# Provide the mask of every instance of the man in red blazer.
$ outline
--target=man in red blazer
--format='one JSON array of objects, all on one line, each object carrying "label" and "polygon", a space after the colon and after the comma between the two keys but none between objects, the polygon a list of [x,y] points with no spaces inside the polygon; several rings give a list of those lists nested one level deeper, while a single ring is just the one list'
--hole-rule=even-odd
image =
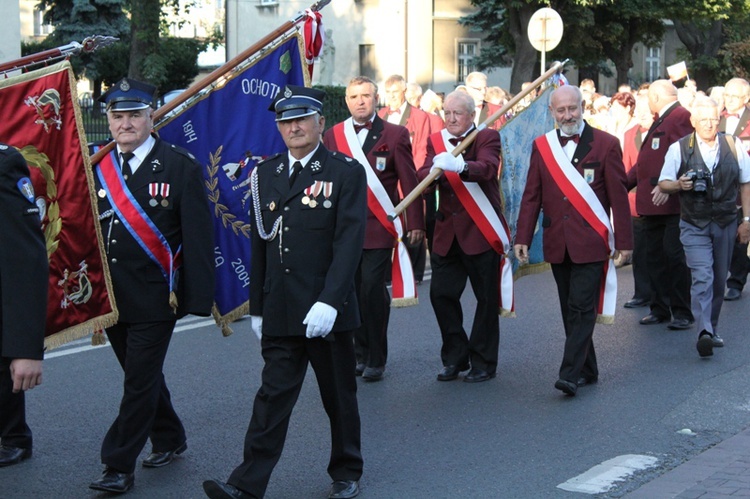
[{"label": "man in red blazer", "polygon": [[[497,179],[500,153],[500,141],[498,132],[486,129],[479,132],[469,147],[460,155],[455,157],[449,152],[474,129],[475,108],[473,100],[467,93],[456,91],[446,96],[444,109],[446,129],[431,135],[427,145],[427,161],[416,173],[421,181],[435,168],[440,168],[443,173],[436,182],[440,200],[435,225],[431,255],[432,275],[430,298],[441,332],[442,340],[441,357],[444,368],[436,377],[441,381],[455,380],[461,371],[472,369],[463,380],[467,382],[481,382],[496,377],[499,341],[499,320],[498,316],[500,256],[482,232],[473,217],[488,215],[483,213],[470,213],[461,201],[452,181],[462,184],[474,184],[480,188],[483,200],[495,218],[501,217],[501,197]],[[470,337],[465,333],[460,299],[469,278],[477,303]]]},{"label": "man in red blazer", "polygon": [[[724,99],[725,109],[721,115],[718,131],[726,133],[740,139],[746,151],[750,152],[750,109],[748,105],[750,98],[750,83],[741,78],[732,78],[724,86]],[[747,244],[742,244],[738,239],[734,246],[730,269],[730,275],[726,282],[727,288],[724,299],[730,301],[739,299],[747,280],[748,271],[750,271],[750,261],[747,256]],[[738,196],[738,217],[741,224],[743,215],[740,201]]]},{"label": "man in red blazer", "polygon": [[412,148],[413,161],[417,168],[425,164],[427,139],[431,132],[429,115],[420,109],[409,104],[406,100],[406,81],[401,75],[391,75],[385,82],[386,101],[388,106],[379,110],[378,116],[392,124],[405,126],[409,132]]},{"label": "man in red blazer", "polygon": [[[605,132],[595,129],[583,121],[583,95],[578,87],[566,85],[558,88],[550,95],[550,108],[559,128],[536,139],[532,148],[529,170],[518,216],[515,253],[521,263],[528,262],[528,252],[537,222],[540,210],[544,208],[543,225],[544,229],[543,248],[545,260],[550,263],[557,286],[566,337],[563,358],[555,387],[573,397],[580,386],[596,382],[599,375],[593,342],[593,333],[599,311],[599,303],[616,298],[616,279],[613,288],[600,289],[605,276],[610,283],[615,271],[611,258],[616,258],[618,251],[626,262],[632,254],[632,231],[621,148],[617,138]],[[609,219],[610,209],[613,214],[613,225]]]},{"label": "man in red blazer", "polygon": [[637,187],[636,200],[636,211],[642,217],[647,249],[647,266],[649,271],[652,294],[649,314],[640,320],[641,325],[657,324],[671,320],[668,329],[680,330],[690,328],[694,322],[690,306],[690,272],[686,264],[679,228],[680,206],[678,196],[665,194],[658,188],[658,181],[667,151],[670,145],[693,131],[690,121],[690,112],[680,105],[677,99],[677,90],[669,80],[657,80],[650,85],[648,91],[649,106],[655,120],[645,137],[635,167],[628,172],[628,188]]},{"label": "man in red blazer", "polygon": [[[466,92],[474,99],[476,111],[474,122],[476,126],[483,123],[493,114],[503,106],[490,103],[485,100],[487,89],[487,76],[481,72],[472,72],[467,75],[465,81]],[[504,115],[497,120],[487,127],[494,130],[499,130],[507,120]]]},{"label": "man in red blazer", "polygon": [[[346,92],[346,102],[352,117],[327,130],[322,141],[329,150],[342,152],[353,157],[372,170],[368,174],[368,188],[374,195],[368,201],[368,210],[364,248],[356,277],[357,294],[363,323],[355,332],[355,349],[357,357],[356,374],[361,375],[365,381],[378,381],[383,378],[387,357],[387,331],[391,298],[386,285],[386,280],[391,274],[393,249],[399,244],[393,234],[392,229],[383,224],[377,213],[383,208],[387,214],[399,201],[399,183],[404,194],[408,194],[418,184],[407,128],[391,124],[376,116],[375,107],[378,101],[377,85],[368,77],[356,77],[349,82]],[[423,206],[421,200],[410,205],[407,210],[405,233],[409,244],[418,244],[424,237]],[[373,201],[377,196],[378,188],[392,205],[385,207]],[[411,265],[407,258],[400,265]]]}]

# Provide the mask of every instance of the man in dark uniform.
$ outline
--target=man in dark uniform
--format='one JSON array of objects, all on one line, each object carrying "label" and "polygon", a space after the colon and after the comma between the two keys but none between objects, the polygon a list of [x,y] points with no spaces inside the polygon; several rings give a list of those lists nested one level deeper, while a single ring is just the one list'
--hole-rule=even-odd
[{"label": "man in dark uniform", "polygon": [[125,78],[109,89],[102,99],[106,103],[109,126],[117,147],[95,167],[100,219],[120,322],[106,331],[116,356],[124,371],[124,390],[119,413],[103,440],[101,458],[106,467],[102,476],[90,484],[91,489],[122,493],[132,488],[136,461],[147,440],[151,440],[152,452],[142,463],[144,467],[162,467],[187,448],[184,428],[172,405],[162,369],[176,320],[188,314],[207,316],[211,313],[214,291],[213,226],[200,165],[187,151],[166,143],[151,134],[154,86]]},{"label": "man in dark uniform", "polygon": [[41,383],[48,282],[48,258],[40,222],[39,209],[34,202],[34,193],[26,163],[20,153],[8,145],[0,144],[0,231],[2,238],[0,251],[0,467],[16,464],[32,455],[32,434],[25,418],[25,391]]},{"label": "man in dark uniform", "polygon": [[318,90],[289,85],[279,93],[270,108],[275,111],[279,130],[289,150],[258,164],[252,175],[252,198],[251,219],[257,229],[252,231],[250,302],[251,327],[260,339],[265,366],[262,373],[262,385],[255,398],[252,417],[245,437],[243,462],[232,472],[227,483],[215,479],[203,482],[204,491],[210,498],[259,498],[264,496],[273,469],[281,455],[291,414],[301,389],[309,363],[315,372],[323,404],[331,424],[332,447],[328,470],[333,482],[329,499],[353,498],[358,494],[363,462],[360,449],[360,421],[356,395],[355,360],[353,331],[361,325],[354,281],[364,242],[367,206],[365,169],[357,161],[335,152],[330,152],[319,142],[326,122],[321,114],[324,93]]},{"label": "man in dark uniform", "polygon": [[[368,214],[364,249],[356,280],[359,304],[363,324],[355,333],[355,349],[357,357],[357,374],[367,381],[378,381],[383,378],[387,357],[387,333],[391,300],[386,284],[386,278],[391,278],[391,263],[394,247],[402,242],[396,240],[394,223],[383,221],[375,212],[391,212],[399,200],[399,186],[404,194],[411,192],[418,183],[407,128],[386,122],[375,114],[375,108],[378,98],[377,85],[367,77],[358,77],[351,80],[346,90],[346,102],[352,117],[328,130],[324,136],[324,144],[328,149],[341,152],[367,164],[372,169],[367,179],[373,193],[386,194],[382,198],[375,195]],[[408,207],[401,236],[412,245],[418,245],[424,236],[423,203],[419,200]]]}]

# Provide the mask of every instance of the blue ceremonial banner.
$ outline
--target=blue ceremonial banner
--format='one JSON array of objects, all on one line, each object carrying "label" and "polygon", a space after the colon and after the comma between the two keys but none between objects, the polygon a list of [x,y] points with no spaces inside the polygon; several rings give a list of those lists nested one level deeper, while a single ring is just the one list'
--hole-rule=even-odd
[{"label": "blue ceremonial banner", "polygon": [[[504,125],[500,131],[502,147],[502,163],[501,186],[504,199],[504,207],[506,220],[509,225],[513,242],[515,237],[521,200],[526,183],[533,141],[538,137],[548,132],[554,128],[554,120],[549,109],[549,96],[554,87],[548,87],[545,91]],[[544,262],[542,247],[541,213],[529,252],[529,264],[523,267],[517,276],[548,268]],[[513,257],[514,273],[518,268],[518,263]]]},{"label": "blue ceremonial banner", "polygon": [[304,69],[301,36],[295,35],[251,61],[247,67],[238,66],[237,71],[221,78],[217,86],[187,103],[186,107],[177,109],[177,116],[169,116],[157,126],[159,136],[168,142],[186,148],[204,165],[205,184],[214,216],[216,282],[214,316],[225,335],[231,334],[228,324],[248,313],[250,260],[250,233],[252,229],[249,217],[250,195],[250,173],[257,162],[264,158],[286,150],[285,144],[277,131],[274,113],[267,109],[277,94],[286,84],[301,85],[309,84],[307,73]]}]

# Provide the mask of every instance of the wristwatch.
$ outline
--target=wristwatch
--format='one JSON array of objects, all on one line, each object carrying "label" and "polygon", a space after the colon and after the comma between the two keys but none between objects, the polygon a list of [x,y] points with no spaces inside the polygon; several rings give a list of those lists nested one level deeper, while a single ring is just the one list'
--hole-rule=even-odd
[{"label": "wristwatch", "polygon": [[750,223],[750,217],[746,216],[742,218],[742,222],[745,223]]}]

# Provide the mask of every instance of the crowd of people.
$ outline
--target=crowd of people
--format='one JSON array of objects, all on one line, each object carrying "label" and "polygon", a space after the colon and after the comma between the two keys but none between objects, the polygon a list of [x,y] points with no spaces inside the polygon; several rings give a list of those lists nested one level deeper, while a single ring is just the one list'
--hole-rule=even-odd
[{"label": "crowd of people", "polygon": [[[259,339],[265,365],[246,434],[242,460],[226,481],[211,478],[202,485],[210,498],[262,498],[284,445],[289,421],[309,365],[314,369],[331,429],[330,499],[357,497],[363,468],[356,378],[377,383],[386,377],[390,308],[397,303],[413,304],[429,256],[432,272],[429,298],[441,333],[439,382],[485,383],[498,375],[499,314],[513,304],[509,252],[526,264],[540,213],[545,254],[558,290],[565,342],[556,388],[569,397],[600,379],[593,338],[596,322],[612,323],[617,304],[616,261],[633,264],[634,293],[625,308],[650,307],[639,324],[697,331],[696,348],[702,358],[725,344],[717,331],[722,301],[740,299],[750,265],[747,244],[750,239],[750,83],[736,77],[706,93],[662,79],[634,90],[623,84],[612,97],[598,95],[591,79],[572,86],[560,76],[548,100],[556,128],[534,140],[514,241],[503,215],[500,186],[501,144],[497,130],[528,101],[501,117],[499,112],[511,97],[501,89],[487,86],[487,76],[476,71],[445,98],[395,74],[384,81],[385,106],[379,110],[380,88],[370,77],[355,77],[347,84],[345,100],[351,117],[326,129],[323,91],[288,84],[269,105],[287,149],[258,163],[251,173],[252,267],[249,290],[250,327]],[[186,151],[166,143],[153,133],[154,86],[124,78],[102,96],[115,147],[94,169],[101,226],[120,320],[106,331],[124,373],[123,394],[118,416],[102,440],[103,472],[90,488],[120,494],[133,488],[137,458],[149,439],[153,448],[141,466],[159,469],[187,450],[186,433],[171,401],[162,368],[176,320],[186,314],[210,315],[214,288],[211,216],[198,162]],[[36,311],[2,323],[0,341],[0,467],[16,464],[32,455],[31,431],[26,424],[23,392],[40,384],[44,313]],[[0,201],[19,216],[6,220],[8,237],[29,251],[2,253],[0,278],[13,280],[18,269],[35,269],[25,292],[42,311],[45,285],[44,247],[28,171],[18,153],[0,143]],[[468,281],[477,301],[470,332],[465,331],[461,299]],[[387,216],[422,180],[428,186],[399,217]],[[22,309],[4,292],[0,312],[7,318]],[[150,187],[156,182],[172,186],[158,203]],[[479,127],[492,116],[500,118],[486,127]]]}]

